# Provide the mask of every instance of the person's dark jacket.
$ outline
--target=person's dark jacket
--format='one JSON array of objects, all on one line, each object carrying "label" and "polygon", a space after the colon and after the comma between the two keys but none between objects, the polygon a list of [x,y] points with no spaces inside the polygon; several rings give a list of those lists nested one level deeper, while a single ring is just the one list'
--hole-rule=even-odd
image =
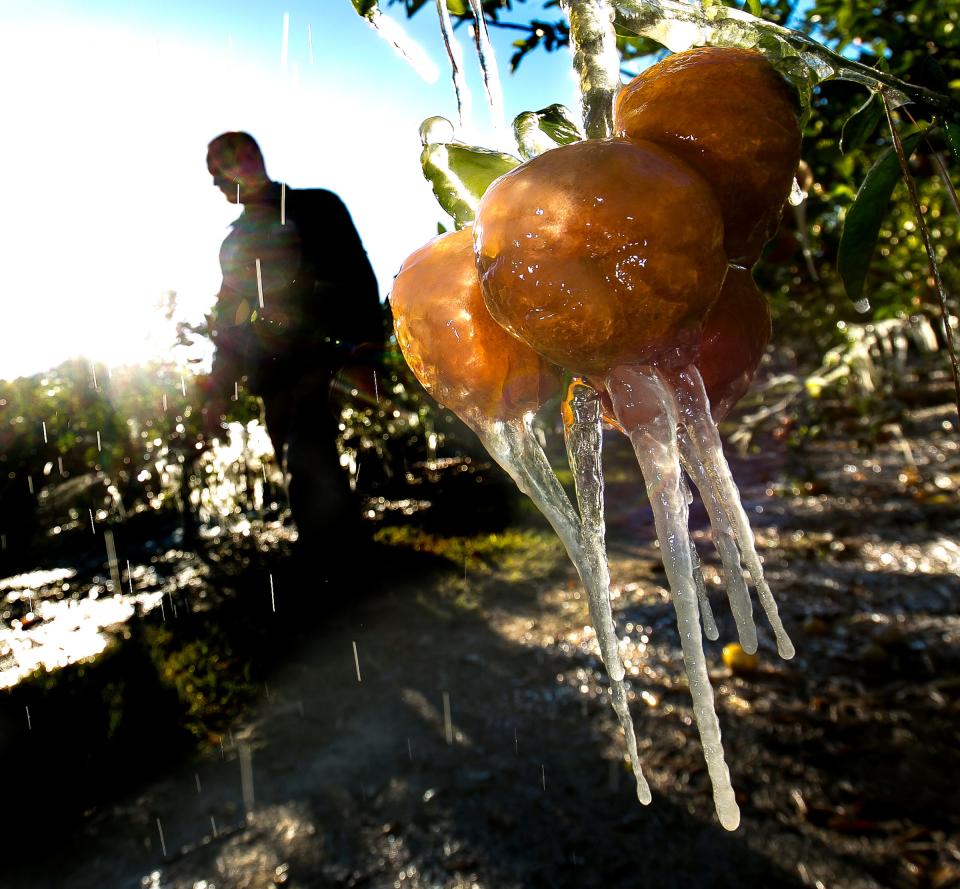
[{"label": "person's dark jacket", "polygon": [[286,189],[274,182],[257,202],[248,202],[222,246],[220,256],[223,280],[211,321],[215,350],[210,388],[223,394],[233,391],[234,382],[246,376],[246,386],[261,395],[292,384],[305,374],[321,371],[331,376],[363,346],[380,346],[384,338],[377,282],[348,210],[336,195],[324,189]]}]

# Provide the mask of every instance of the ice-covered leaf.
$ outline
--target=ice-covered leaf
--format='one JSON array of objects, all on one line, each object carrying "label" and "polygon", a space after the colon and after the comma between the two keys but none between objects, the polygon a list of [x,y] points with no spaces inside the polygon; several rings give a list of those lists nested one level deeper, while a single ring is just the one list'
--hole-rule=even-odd
[{"label": "ice-covered leaf", "polygon": [[538,111],[524,112],[517,116],[513,122],[513,128],[521,156],[525,159],[529,159],[551,148],[582,140],[584,135],[577,120],[567,108],[560,104],[554,104]]},{"label": "ice-covered leaf", "polygon": [[435,195],[442,208],[453,218],[457,229],[473,221],[479,202],[489,185],[499,176],[520,165],[521,160],[508,154],[477,147],[451,142],[433,142],[425,145],[421,154],[421,162],[425,178],[431,183]]},{"label": "ice-covered leaf", "polygon": [[[847,212],[838,250],[837,266],[847,294],[855,302],[861,299],[867,272],[876,244],[883,219],[894,188],[901,175],[898,159],[892,145],[876,161],[865,178],[852,205]],[[902,139],[904,153],[909,157],[925,133],[921,130]]]},{"label": "ice-covered leaf", "polygon": [[840,141],[840,148],[842,153],[849,153],[864,144],[874,131],[877,125],[884,116],[883,104],[874,92],[844,123]]}]

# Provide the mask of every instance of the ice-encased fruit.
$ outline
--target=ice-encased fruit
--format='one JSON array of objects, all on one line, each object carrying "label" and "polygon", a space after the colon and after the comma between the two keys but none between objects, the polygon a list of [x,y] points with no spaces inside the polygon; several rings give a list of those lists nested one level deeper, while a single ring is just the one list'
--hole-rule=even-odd
[{"label": "ice-encased fruit", "polygon": [[407,258],[395,281],[390,297],[398,343],[411,369],[432,396],[462,416],[476,415],[494,419],[515,418],[536,410],[559,385],[555,372],[537,353],[510,335],[490,317],[481,295],[470,228],[436,237]]},{"label": "ice-encased fruit", "polygon": [[725,229],[725,248],[730,261],[750,267],[758,259],[763,246],[775,232],[798,165],[801,136],[792,89],[759,52],[729,47],[701,47],[672,55],[643,72],[624,87],[615,102],[614,131],[619,137],[656,142],[687,163],[708,180],[721,205]]},{"label": "ice-encased fruit", "polygon": [[719,293],[726,268],[720,208],[704,178],[667,151],[651,143],[620,140],[592,140],[568,145],[545,152],[497,179],[481,200],[474,229],[478,268],[487,308],[496,320],[547,359],[580,375],[599,376],[616,365],[647,363],[675,354],[677,363],[685,363],[695,354],[704,317]]},{"label": "ice-encased fruit", "polygon": [[756,285],[748,269],[730,268],[718,298],[710,310],[704,324],[699,356],[695,363],[701,374],[709,399],[713,416],[718,420],[726,415],[747,391],[771,337],[771,318],[767,301]]}]

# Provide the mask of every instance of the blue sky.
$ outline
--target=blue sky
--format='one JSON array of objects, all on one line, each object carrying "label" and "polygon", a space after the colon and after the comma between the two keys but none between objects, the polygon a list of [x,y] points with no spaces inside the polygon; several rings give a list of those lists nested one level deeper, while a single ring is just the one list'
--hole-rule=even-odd
[{"label": "blue sky", "polygon": [[[0,147],[0,160],[9,178],[0,225],[5,260],[4,323],[0,329],[0,379],[40,371],[73,354],[122,364],[167,350],[172,333],[156,308],[164,291],[178,292],[178,316],[198,322],[212,303],[219,283],[218,248],[235,211],[211,185],[204,163],[205,144],[220,131],[246,128],[261,141],[271,175],[295,186],[323,186],[337,191],[349,205],[385,292],[404,257],[435,233],[437,221],[447,221],[419,172],[418,125],[428,115],[457,116],[454,95],[432,3],[410,24],[384,2],[385,13],[403,24],[440,69],[440,80],[428,84],[356,15],[349,0],[239,3],[183,0],[48,2],[0,11],[0,66],[10,128]],[[514,77],[506,72],[512,34],[494,32],[506,98],[506,118],[558,101],[573,106],[576,100],[568,52],[532,55]],[[465,28],[460,31],[473,99],[473,127],[463,138],[487,144],[493,139],[474,55]],[[285,13],[289,23],[285,65],[282,50]]]}]

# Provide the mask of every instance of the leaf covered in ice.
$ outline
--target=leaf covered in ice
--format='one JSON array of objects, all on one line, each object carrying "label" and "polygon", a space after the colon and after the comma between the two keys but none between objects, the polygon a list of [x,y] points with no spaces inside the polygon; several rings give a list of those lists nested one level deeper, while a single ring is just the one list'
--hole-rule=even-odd
[{"label": "leaf covered in ice", "polygon": [[421,162],[424,176],[430,182],[439,204],[454,220],[457,230],[472,222],[481,198],[491,183],[501,175],[520,165],[520,159],[505,153],[453,142],[433,142],[425,145],[421,154]]},{"label": "leaf covered in ice", "polygon": [[554,104],[540,110],[520,113],[513,121],[514,134],[522,157],[527,160],[551,148],[582,140],[584,135],[577,120],[566,107],[560,104]]}]

